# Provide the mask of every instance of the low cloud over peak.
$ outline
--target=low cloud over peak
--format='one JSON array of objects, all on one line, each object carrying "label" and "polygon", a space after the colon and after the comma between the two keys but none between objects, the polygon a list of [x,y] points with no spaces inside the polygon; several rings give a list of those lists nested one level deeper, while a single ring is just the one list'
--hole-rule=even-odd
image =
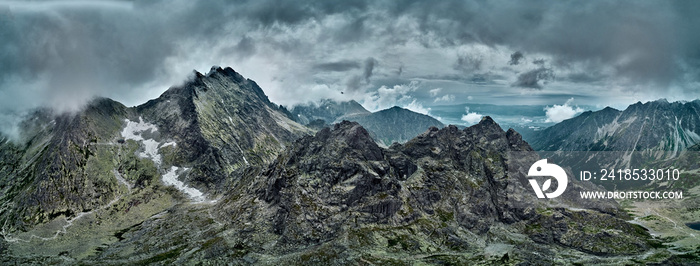
[{"label": "low cloud over peak", "polygon": [[572,105],[575,98],[571,98],[562,105],[554,105],[550,107],[545,107],[546,118],[546,122],[558,123],[567,119],[573,118],[575,116],[584,111],[583,109]]},{"label": "low cloud over peak", "polygon": [[[546,100],[547,95],[584,93],[586,97],[576,97],[580,101],[606,101],[611,104],[665,97],[674,100],[698,98],[700,79],[700,35],[696,34],[700,21],[697,15],[700,4],[689,1],[542,2],[534,1],[401,1],[236,1],[68,1],[0,2],[0,112],[19,113],[38,106],[47,106],[60,110],[76,110],[93,96],[109,97],[131,106],[145,102],[186,79],[192,69],[205,70],[212,65],[231,66],[245,76],[257,81],[275,103],[290,105],[327,98],[339,100],[367,100],[384,88],[420,81],[422,85],[407,94],[415,106],[443,103],[447,101],[464,102],[469,95],[489,100],[492,94],[518,101],[523,91],[533,91]],[[439,95],[431,95],[429,89],[443,88]],[[541,58],[545,64],[535,63]]]}]

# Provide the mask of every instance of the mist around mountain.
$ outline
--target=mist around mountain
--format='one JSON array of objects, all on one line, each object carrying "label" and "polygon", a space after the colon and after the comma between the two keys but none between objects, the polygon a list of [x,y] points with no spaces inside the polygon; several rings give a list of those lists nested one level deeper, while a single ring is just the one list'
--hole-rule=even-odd
[{"label": "mist around mountain", "polygon": [[[256,83],[227,68],[214,67],[208,74],[196,73],[194,78],[181,86],[172,87],[160,97],[131,109],[109,99],[97,99],[78,114],[57,115],[47,110],[39,110],[22,123],[23,141],[0,140],[0,263],[5,264],[324,264],[450,264],[591,263],[616,264],[688,262],[699,258],[692,252],[674,256],[647,229],[627,221],[634,219],[616,202],[609,200],[586,204],[566,196],[546,202],[535,198],[524,173],[540,156],[512,129],[505,131],[490,117],[483,117],[477,124],[465,128],[428,126],[434,120],[397,107],[371,114],[355,114],[378,124],[396,121],[389,133],[407,141],[382,147],[362,123],[343,121],[315,132],[290,119],[295,114],[271,102]],[[573,192],[602,189],[573,179],[568,188]],[[409,121],[416,128],[427,126],[420,134],[404,131]]]},{"label": "mist around mountain", "polygon": [[161,175],[164,182],[177,183],[179,188],[195,192],[199,200],[214,199],[249,166],[266,164],[273,160],[281,148],[297,138],[312,131],[291,120],[269,101],[262,91],[253,81],[245,79],[230,68],[213,68],[207,75],[197,73],[194,79],[181,86],[171,88],[158,98],[131,109],[109,99],[95,99],[80,113],[55,115],[47,110],[39,110],[29,117],[22,126],[23,140],[19,143],[7,140],[2,140],[2,185],[0,221],[4,232],[23,231],[62,217],[68,220],[82,214],[112,205],[113,201],[129,196],[141,197],[133,200],[141,204],[149,201],[166,188],[161,186]]},{"label": "mist around mountain", "polygon": [[295,120],[300,123],[305,125],[317,120],[323,120],[324,123],[331,124],[342,121],[347,116],[359,114],[367,114],[372,113],[367,110],[360,104],[354,100],[342,102],[326,99],[327,100],[322,100],[318,103],[311,103],[307,105],[298,105],[293,107],[291,113]]}]

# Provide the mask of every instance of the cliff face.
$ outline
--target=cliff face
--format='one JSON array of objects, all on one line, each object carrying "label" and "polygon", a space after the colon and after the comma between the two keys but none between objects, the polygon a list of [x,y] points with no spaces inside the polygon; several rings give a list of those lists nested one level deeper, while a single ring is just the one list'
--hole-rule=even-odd
[{"label": "cliff face", "polygon": [[21,144],[3,140],[0,149],[2,175],[0,179],[0,224],[5,224],[5,231],[24,230],[60,217],[70,218],[108,205],[112,201],[130,194],[129,188],[136,185],[142,187],[151,186],[162,177],[169,180],[166,185],[183,182],[178,188],[192,192],[191,196],[214,198],[241,175],[247,167],[261,167],[272,161],[285,146],[311,131],[288,118],[286,111],[272,104],[255,82],[244,78],[230,68],[214,68],[206,75],[197,73],[196,77],[182,86],[170,88],[160,97],[132,109],[108,99],[98,99],[76,114],[54,114],[48,110],[38,111],[26,120],[22,126],[25,139]]},{"label": "cliff face", "polygon": [[0,146],[2,176],[0,178],[0,203],[2,207],[0,214],[0,224],[5,224],[8,230],[30,226],[49,221],[59,216],[73,216],[82,211],[94,209],[108,202],[122,192],[112,173],[116,166],[112,160],[115,154],[103,153],[100,144],[115,142],[124,119],[129,111],[121,104],[108,99],[93,100],[81,113],[54,115],[45,110],[39,110],[22,124],[24,136],[22,143],[4,141]]},{"label": "cliff face", "polygon": [[205,75],[196,72],[196,78],[182,86],[169,89],[160,97],[136,108],[146,121],[152,121],[161,131],[163,137],[171,139],[179,145],[173,155],[183,167],[193,168],[185,180],[204,191],[221,192],[221,187],[233,181],[249,166],[264,166],[275,158],[279,151],[292,141],[306,134],[311,134],[310,130],[289,119],[286,110],[271,103],[260,87],[253,81],[245,78],[230,68],[213,68]]},{"label": "cliff face", "polygon": [[[649,249],[648,236],[640,227],[625,223],[625,214],[616,214],[614,202],[607,205],[607,211],[579,210],[549,206],[549,202],[534,197],[524,176],[510,174],[509,168],[528,168],[538,157],[516,131],[505,132],[488,116],[476,125],[461,131],[452,125],[443,129],[432,128],[403,145],[396,144],[386,149],[378,147],[360,124],[345,121],[301,139],[260,173],[249,175],[251,186],[234,188],[217,206],[222,209],[218,217],[241,234],[230,240],[250,248],[248,252],[291,256],[303,262],[320,262],[325,258],[308,258],[319,251],[330,256],[329,261],[363,259],[382,263],[382,258],[371,254],[378,250],[390,251],[396,257],[419,254],[426,257],[446,252],[451,254],[437,261],[466,263],[481,261],[472,255],[489,246],[517,242],[520,249],[500,253],[499,259],[507,253],[521,260],[533,259],[534,246],[541,245],[547,250],[572,249],[591,254],[633,254]],[[604,228],[608,225],[622,230],[616,235],[606,234]],[[509,158],[509,151],[527,155],[519,158]],[[581,184],[572,184],[573,189],[581,189]],[[515,241],[516,234],[526,238]]]}]

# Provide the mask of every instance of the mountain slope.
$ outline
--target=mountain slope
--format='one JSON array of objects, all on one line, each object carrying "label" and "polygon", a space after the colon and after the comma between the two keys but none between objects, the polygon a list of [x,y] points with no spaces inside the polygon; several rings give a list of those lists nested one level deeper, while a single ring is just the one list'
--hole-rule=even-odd
[{"label": "mountain slope", "polygon": [[146,121],[152,121],[161,130],[163,137],[170,138],[178,145],[171,157],[181,161],[182,166],[193,168],[187,176],[186,181],[201,189],[218,191],[224,183],[231,181],[226,177],[240,175],[247,166],[263,166],[270,162],[285,145],[311,131],[288,118],[285,110],[271,103],[265,94],[254,81],[246,79],[232,69],[215,67],[206,75],[196,73],[196,78],[182,86],[171,88],[160,97],[136,108]]},{"label": "mountain slope", "polygon": [[279,152],[295,139],[312,131],[289,119],[284,110],[271,103],[257,84],[244,78],[230,68],[214,68],[206,75],[196,73],[196,77],[182,86],[170,88],[161,97],[134,108],[128,108],[117,102],[107,99],[95,99],[83,110],[75,114],[54,114],[47,110],[38,110],[22,124],[24,140],[18,143],[3,139],[0,143],[0,193],[0,222],[3,236],[14,242],[27,239],[13,237],[13,233],[28,230],[51,221],[64,221],[69,224],[74,219],[111,206],[125,200],[133,200],[132,204],[140,205],[155,199],[164,199],[181,193],[167,190],[173,186],[188,196],[182,201],[214,199],[250,167],[262,167],[274,159]]},{"label": "mountain slope", "polygon": [[[297,140],[265,167],[251,167],[233,183],[219,201],[194,204],[176,204],[149,211],[150,215],[139,219],[129,216],[144,205],[161,206],[128,196],[110,208],[85,215],[90,221],[74,220],[68,231],[81,237],[75,244],[68,235],[52,240],[32,240],[24,250],[22,242],[3,242],[1,246],[13,252],[2,251],[4,262],[57,263],[55,256],[60,253],[66,258],[78,258],[82,263],[136,264],[205,262],[217,264],[226,263],[322,264],[337,263],[406,263],[453,264],[516,263],[536,261],[555,263],[555,255],[568,263],[625,262],[641,258],[653,243],[640,227],[624,222],[628,217],[613,204],[596,211],[549,206],[550,201],[539,201],[530,193],[524,174],[511,174],[510,169],[523,169],[539,158],[515,130],[504,131],[487,116],[477,125],[461,130],[451,126],[440,130],[434,127],[403,145],[395,144],[386,150],[378,146],[363,127],[356,123],[344,122]],[[80,234],[102,228],[104,224],[122,224],[110,237],[96,234],[110,240],[95,243],[91,236]],[[173,192],[153,189],[152,202]],[[127,138],[126,146],[144,145],[144,141]],[[142,138],[162,138],[152,131],[153,136],[143,133]],[[23,257],[19,251],[32,251],[30,257]],[[508,152],[525,153],[513,158]],[[580,184],[571,183],[571,189],[580,188]],[[124,155],[135,155],[132,148]],[[81,247],[66,252],[67,247]]]},{"label": "mountain slope", "polygon": [[[537,200],[529,186],[525,172],[539,157],[515,130],[504,131],[489,116],[463,131],[452,125],[441,129],[432,127],[403,144],[380,147],[365,128],[356,122],[345,121],[307,136],[309,130],[288,119],[287,112],[268,101],[257,85],[229,69],[214,68],[181,86],[171,88],[159,98],[133,109],[109,100],[99,100],[76,116],[56,117],[47,112],[39,112],[22,127],[32,136],[22,145],[0,139],[0,173],[10,173],[10,177],[0,176],[2,196],[0,264],[194,264],[397,264],[424,263],[428,264],[559,263],[632,263],[642,260],[658,261],[656,255],[668,252],[654,250],[656,243],[644,229],[624,221],[631,218],[613,201],[602,201],[588,206],[565,196],[549,200]],[[567,189],[572,195],[591,187],[572,179]],[[45,169],[46,177],[34,174]],[[20,202],[39,203],[36,207]]]},{"label": "mountain slope", "polygon": [[[624,214],[611,215],[605,212],[573,210],[547,207],[546,201],[533,200],[524,176],[508,175],[508,168],[528,167],[537,156],[515,131],[505,132],[487,116],[481,123],[462,131],[453,126],[439,130],[434,127],[403,145],[396,144],[388,149],[380,148],[359,124],[345,121],[298,141],[263,171],[246,177],[252,184],[234,188],[216,206],[222,210],[215,218],[238,230],[224,243],[237,243],[237,250],[251,261],[275,258],[281,263],[307,264],[369,261],[373,263],[406,263],[405,258],[418,258],[425,263],[492,263],[499,260],[526,261],[544,259],[531,251],[546,252],[574,249],[590,254],[633,254],[649,249],[645,234],[639,227],[623,222]],[[496,257],[482,257],[486,247],[504,246],[512,247],[496,253]],[[506,155],[509,151],[529,153],[529,156],[511,160]],[[611,226],[620,230],[616,235],[605,234],[600,228]],[[580,253],[578,259],[586,259]]]},{"label": "mountain slope", "polygon": [[396,106],[391,108],[368,114],[360,114],[350,115],[343,118],[344,119],[357,122],[373,134],[373,136],[379,143],[388,146],[395,142],[403,143],[417,136],[430,127],[435,127],[442,128],[445,126],[439,121],[429,116],[418,113]]},{"label": "mountain slope", "polygon": [[76,114],[53,115],[49,110],[38,110],[21,125],[25,138],[20,144],[5,140],[0,146],[0,153],[4,157],[0,165],[2,176],[0,176],[0,203],[2,207],[0,213],[0,222],[5,230],[23,229],[38,223],[43,223],[60,216],[73,216],[86,210],[94,209],[108,202],[120,193],[120,185],[111,173],[116,167],[112,154],[103,152],[102,144],[115,142],[124,119],[129,112],[126,107],[121,104],[108,99],[98,99],[93,101],[83,110]]},{"label": "mountain slope", "polygon": [[558,150],[573,151],[636,151],[647,150],[672,151],[671,157],[700,141],[700,100],[689,102],[678,102],[670,103],[665,100],[658,100],[652,102],[632,104],[622,112],[608,107],[602,110],[594,112],[589,111],[548,128],[533,136],[531,143],[536,150],[543,150],[554,151]]}]

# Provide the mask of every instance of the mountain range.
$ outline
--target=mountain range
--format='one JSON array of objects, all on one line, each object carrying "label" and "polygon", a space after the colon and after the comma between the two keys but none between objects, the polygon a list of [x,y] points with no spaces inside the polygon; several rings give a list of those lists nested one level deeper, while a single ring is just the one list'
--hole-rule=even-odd
[{"label": "mountain range", "polygon": [[563,150],[570,151],[633,151],[650,150],[673,151],[675,155],[700,141],[700,100],[688,102],[676,102],[670,103],[664,99],[645,103],[638,102],[621,111],[608,107],[596,112],[588,111],[543,130],[531,138],[530,142],[535,149],[551,151]]},{"label": "mountain range", "polygon": [[[698,253],[671,254],[646,228],[626,221],[634,219],[613,200],[584,203],[567,196],[549,200],[537,200],[528,182],[527,169],[541,158],[515,130],[504,131],[490,116],[467,128],[429,126],[431,120],[396,107],[368,115],[351,102],[331,115],[303,116],[314,119],[341,118],[346,110],[360,111],[349,117],[393,129],[391,139],[356,122],[339,121],[315,131],[293,120],[303,113],[272,104],[261,88],[230,68],[213,67],[208,74],[198,73],[183,85],[170,88],[158,98],[136,107],[128,107],[108,99],[96,99],[76,114],[55,114],[49,110],[37,110],[21,124],[21,140],[0,140],[0,262],[4,264],[325,264],[503,264],[682,263],[698,259]],[[567,191],[602,190],[599,186],[572,180]],[[411,121],[420,135],[400,128]],[[688,119],[679,123],[686,129]]]}]

